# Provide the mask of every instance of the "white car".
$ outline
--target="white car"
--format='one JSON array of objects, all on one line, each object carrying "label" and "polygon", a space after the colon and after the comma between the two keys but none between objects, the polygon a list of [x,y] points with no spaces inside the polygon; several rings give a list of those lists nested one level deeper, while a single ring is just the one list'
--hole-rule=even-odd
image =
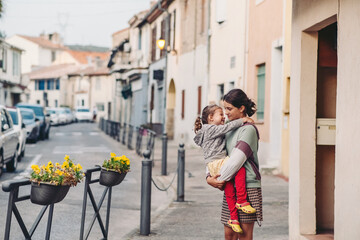
[{"label": "white car", "polygon": [[21,158],[24,157],[25,153],[26,140],[27,136],[27,132],[25,124],[23,122],[22,116],[19,108],[10,108],[8,107],[6,108],[10,114],[13,121],[13,126],[14,130],[19,132],[19,142],[18,157],[18,161],[21,161]]},{"label": "white car", "polygon": [[52,126],[60,124],[59,123],[59,113],[55,110],[57,109],[50,108],[46,108],[46,113],[50,115],[50,123]]},{"label": "white car", "polygon": [[88,122],[92,121],[93,117],[93,116],[89,108],[83,107],[77,107],[75,110],[75,115],[76,121],[88,121]]}]

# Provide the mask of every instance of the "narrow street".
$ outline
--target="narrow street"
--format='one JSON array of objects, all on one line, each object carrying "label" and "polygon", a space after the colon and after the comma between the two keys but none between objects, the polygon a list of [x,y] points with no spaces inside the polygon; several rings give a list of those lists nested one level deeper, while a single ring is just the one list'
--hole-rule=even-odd
[{"label": "narrow street", "polygon": [[[131,172],[128,173],[125,179],[120,185],[113,187],[112,196],[109,232],[109,239],[120,239],[130,231],[138,226],[140,222],[140,191],[141,157],[137,156],[134,151],[130,151],[121,144],[112,139],[99,130],[97,124],[89,123],[77,123],[64,126],[52,127],[49,140],[39,142],[35,144],[27,144],[25,156],[19,164],[16,172],[12,173],[4,172],[0,179],[0,184],[7,180],[23,178],[29,176],[31,171],[31,165],[36,164],[40,165],[45,164],[49,161],[62,163],[65,155],[69,155],[74,162],[82,165],[84,171],[97,165],[101,165],[104,160],[110,157],[110,152],[127,155],[131,162]],[[51,233],[51,239],[79,239],[82,207],[82,202],[84,190],[84,183],[80,183],[78,186],[71,188],[64,200],[55,205]],[[16,204],[28,230],[30,229],[42,206],[33,204],[29,201],[23,201]],[[0,219],[0,238],[4,236],[7,207],[9,194],[0,190],[0,212],[2,213]],[[152,200],[154,204],[152,211],[156,211],[158,206],[161,206],[167,203],[169,196],[165,193],[162,192],[154,194]],[[23,239],[23,235],[14,215],[12,218],[10,239]],[[33,239],[44,239],[47,220],[47,211],[33,236]],[[98,184],[92,184],[91,187],[97,203],[103,193],[104,187]],[[96,221],[90,234],[89,239],[100,239],[102,236],[98,223]],[[88,200],[85,231],[88,229],[90,220],[94,212],[90,201]],[[102,220],[105,225],[105,209],[107,202],[105,198],[101,212]],[[27,186],[20,189],[20,195],[29,193],[31,187]]]}]

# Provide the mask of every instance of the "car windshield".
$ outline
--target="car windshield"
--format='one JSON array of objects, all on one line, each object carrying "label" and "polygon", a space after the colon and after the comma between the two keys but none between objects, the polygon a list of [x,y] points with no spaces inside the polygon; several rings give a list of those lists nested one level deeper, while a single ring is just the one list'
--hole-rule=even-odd
[{"label": "car windshield", "polygon": [[90,110],[88,109],[77,109],[77,112],[90,112]]},{"label": "car windshield", "polygon": [[9,111],[10,114],[12,118],[13,122],[13,124],[18,125],[18,119],[17,112],[15,111]]},{"label": "car windshield", "polygon": [[21,114],[24,119],[28,119],[29,120],[34,119],[34,116],[32,112],[26,111],[21,111]]},{"label": "car windshield", "polygon": [[54,110],[47,110],[47,113],[52,114],[56,114],[56,111]]},{"label": "car windshield", "polygon": [[19,106],[22,108],[27,108],[32,109],[35,113],[36,116],[44,116],[43,112],[42,107],[33,106],[25,105],[23,106]]}]

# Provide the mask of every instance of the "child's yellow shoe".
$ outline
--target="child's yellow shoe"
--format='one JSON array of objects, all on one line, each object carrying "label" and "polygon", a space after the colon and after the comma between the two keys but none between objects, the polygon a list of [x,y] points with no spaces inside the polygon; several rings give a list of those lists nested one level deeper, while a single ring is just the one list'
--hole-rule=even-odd
[{"label": "child's yellow shoe", "polygon": [[229,219],[228,221],[228,225],[230,225],[233,231],[241,234],[243,233],[243,231],[240,226],[239,221],[235,220],[233,220]]},{"label": "child's yellow shoe", "polygon": [[255,209],[251,206],[249,202],[247,202],[242,204],[236,203],[236,208],[243,211],[244,213],[251,214],[256,213],[256,209]]}]

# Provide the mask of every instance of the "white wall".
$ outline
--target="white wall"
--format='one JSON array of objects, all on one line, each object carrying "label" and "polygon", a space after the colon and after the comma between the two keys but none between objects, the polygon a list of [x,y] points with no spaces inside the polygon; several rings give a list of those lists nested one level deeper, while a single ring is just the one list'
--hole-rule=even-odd
[{"label": "white wall", "polygon": [[24,51],[21,58],[21,73],[27,73],[31,71],[31,66],[34,65],[39,65],[39,49],[38,45],[21,37],[17,35],[13,35],[13,36],[6,39],[6,41],[15,46],[24,50]]}]

